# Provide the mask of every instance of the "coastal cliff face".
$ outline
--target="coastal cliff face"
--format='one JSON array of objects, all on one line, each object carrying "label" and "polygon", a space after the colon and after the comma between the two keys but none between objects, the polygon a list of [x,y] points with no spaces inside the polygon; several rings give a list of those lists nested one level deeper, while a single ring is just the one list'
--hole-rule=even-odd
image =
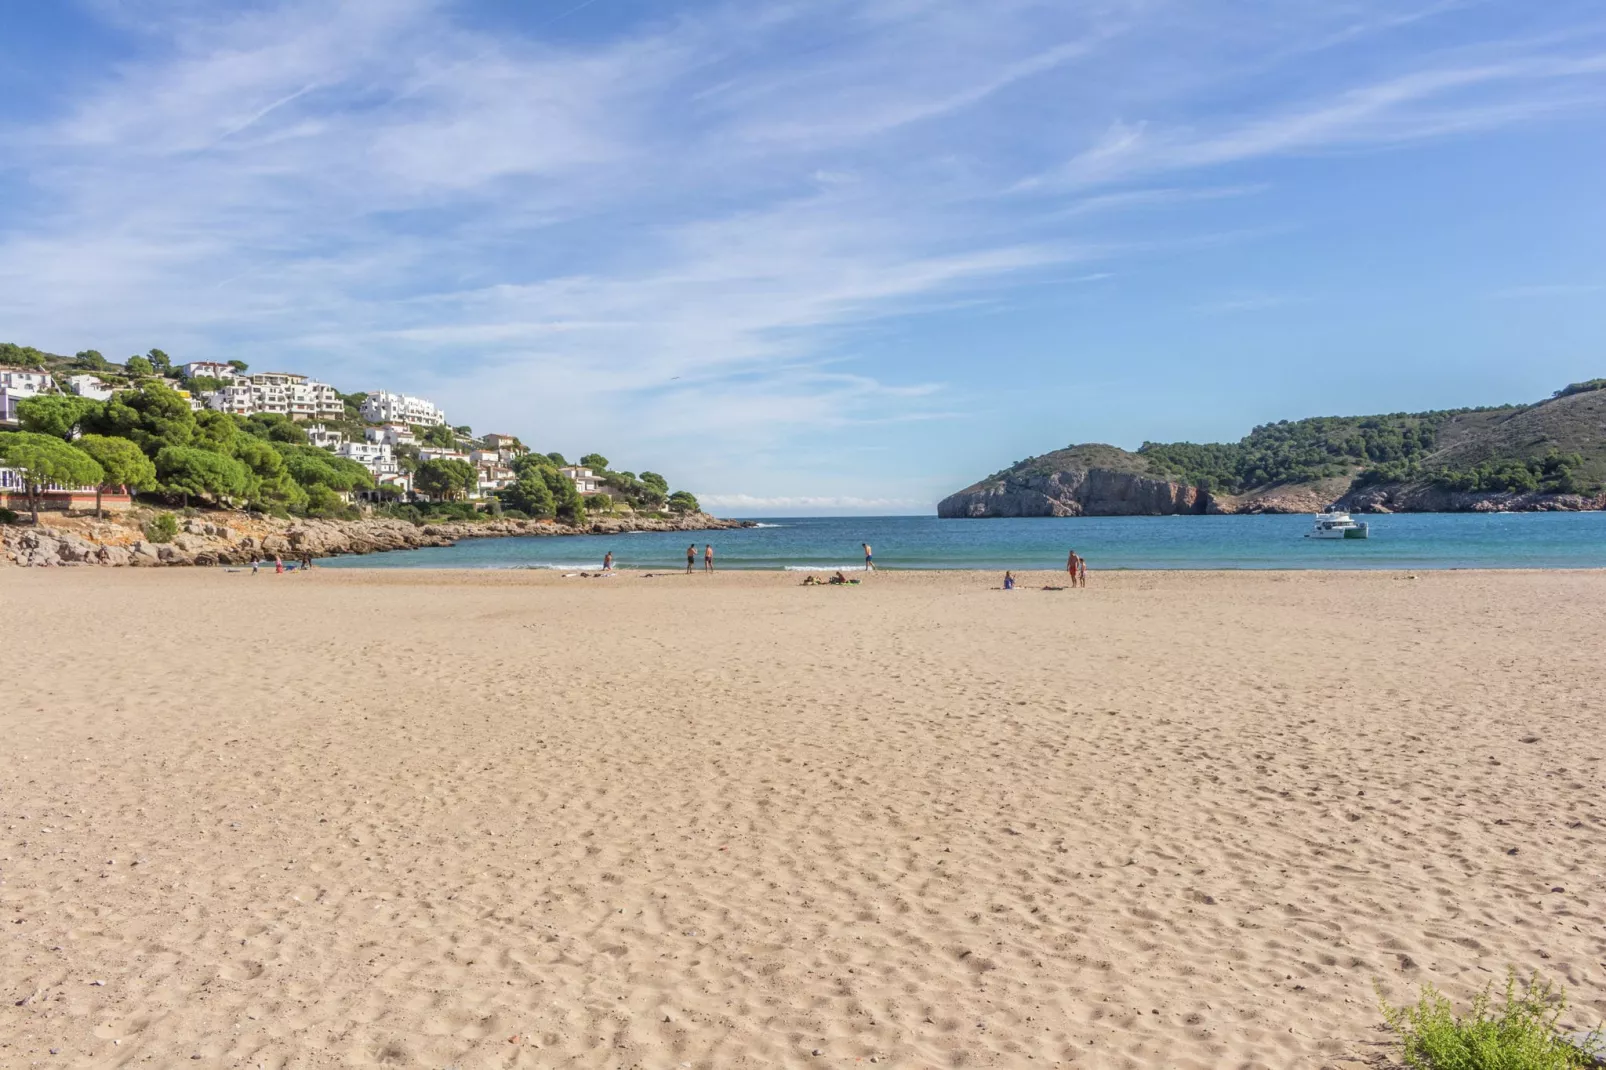
[{"label": "coastal cliff face", "polygon": [[579,528],[550,521],[497,520],[416,525],[399,519],[375,518],[352,521],[306,519],[284,520],[250,514],[221,512],[185,519],[178,534],[170,543],[150,543],[139,528],[122,518],[44,516],[40,526],[0,525],[0,564],[41,567],[98,565],[116,567],[241,565],[279,555],[292,556],[306,551],[318,557],[451,545],[467,538],[621,533],[632,531],[687,531],[720,530],[748,526],[746,522],[725,520],[699,513],[671,519],[601,518]]},{"label": "coastal cliff face", "polygon": [[1195,488],[1131,472],[1097,467],[1078,467],[1045,472],[1009,473],[978,483],[940,501],[937,516],[945,518],[1112,516],[1195,514],[1213,511],[1210,496]]}]

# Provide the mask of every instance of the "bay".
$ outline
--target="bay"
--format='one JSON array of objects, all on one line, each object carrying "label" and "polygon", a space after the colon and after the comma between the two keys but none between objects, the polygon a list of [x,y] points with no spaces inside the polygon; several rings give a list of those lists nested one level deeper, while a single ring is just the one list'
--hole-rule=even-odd
[{"label": "bay", "polygon": [[1061,569],[1072,547],[1088,559],[1090,569],[1327,569],[1606,568],[1606,512],[1579,513],[1371,514],[1369,540],[1326,541],[1303,538],[1312,518],[1302,515],[1131,517],[948,520],[922,516],[773,518],[760,521],[760,527],[725,531],[464,540],[455,546],[329,559],[328,567],[396,568],[598,568],[605,552],[613,551],[616,567],[632,569],[684,569],[686,547],[695,539],[700,567],[703,544],[715,545],[717,566],[728,569],[861,569],[861,542],[872,543],[878,569]]}]

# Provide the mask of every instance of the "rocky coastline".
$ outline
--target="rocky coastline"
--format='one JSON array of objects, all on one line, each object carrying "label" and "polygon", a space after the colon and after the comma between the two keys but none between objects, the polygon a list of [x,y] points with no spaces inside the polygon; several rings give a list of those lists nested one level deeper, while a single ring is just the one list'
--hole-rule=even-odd
[{"label": "rocky coastline", "polygon": [[415,524],[401,519],[371,517],[357,520],[281,519],[247,513],[211,512],[180,519],[179,532],[170,542],[156,543],[146,538],[137,516],[95,517],[42,515],[40,525],[0,525],[0,566],[46,567],[67,566],[141,567],[243,565],[255,560],[311,553],[315,558],[445,546],[470,538],[611,534],[638,531],[712,531],[752,526],[751,522],[722,519],[699,513],[671,518],[607,517],[576,526],[549,520],[492,519],[483,521]]},{"label": "rocky coastline", "polygon": [[1009,473],[980,482],[940,501],[936,514],[942,518],[971,518],[1265,514],[1310,514],[1333,506],[1354,513],[1591,511],[1606,509],[1606,495],[1458,492],[1426,483],[1373,485],[1351,490],[1346,480],[1330,484],[1291,484],[1241,496],[1217,495],[1198,488],[1132,472],[1092,467],[1025,473]]}]

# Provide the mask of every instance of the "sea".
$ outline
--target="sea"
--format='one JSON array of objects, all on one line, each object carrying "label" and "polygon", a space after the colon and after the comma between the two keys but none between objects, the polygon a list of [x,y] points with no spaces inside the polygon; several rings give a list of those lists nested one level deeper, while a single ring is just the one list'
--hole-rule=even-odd
[{"label": "sea", "polygon": [[1319,540],[1304,538],[1313,518],[1301,515],[1263,515],[989,519],[941,519],[925,516],[768,518],[749,528],[722,531],[470,539],[451,546],[328,559],[327,567],[582,570],[598,568],[609,550],[618,569],[683,569],[687,545],[696,540],[699,569],[703,544],[714,544],[718,568],[809,571],[863,569],[862,543],[871,543],[877,569],[1061,569],[1071,548],[1087,559],[1089,569],[1565,569],[1606,567],[1606,512],[1367,515],[1372,537],[1366,540]]}]

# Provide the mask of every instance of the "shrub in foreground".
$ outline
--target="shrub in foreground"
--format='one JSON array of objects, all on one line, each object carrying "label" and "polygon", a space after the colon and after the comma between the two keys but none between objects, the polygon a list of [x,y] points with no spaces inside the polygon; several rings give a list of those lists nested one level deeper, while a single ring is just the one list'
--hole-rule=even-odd
[{"label": "shrub in foreground", "polygon": [[1412,1070],[1580,1070],[1598,1065],[1599,1045],[1587,1052],[1572,1045],[1557,1030],[1557,1023],[1566,1006],[1564,992],[1533,977],[1520,985],[1514,970],[1509,972],[1500,1009],[1493,1008],[1490,985],[1475,998],[1467,1015],[1457,1016],[1450,1001],[1430,984],[1424,985],[1416,1006],[1393,1007],[1380,997],[1384,1019],[1397,1038],[1401,1060]]},{"label": "shrub in foreground", "polygon": [[157,544],[171,543],[178,533],[178,525],[176,517],[172,513],[162,512],[144,524],[144,533],[148,541]]}]

